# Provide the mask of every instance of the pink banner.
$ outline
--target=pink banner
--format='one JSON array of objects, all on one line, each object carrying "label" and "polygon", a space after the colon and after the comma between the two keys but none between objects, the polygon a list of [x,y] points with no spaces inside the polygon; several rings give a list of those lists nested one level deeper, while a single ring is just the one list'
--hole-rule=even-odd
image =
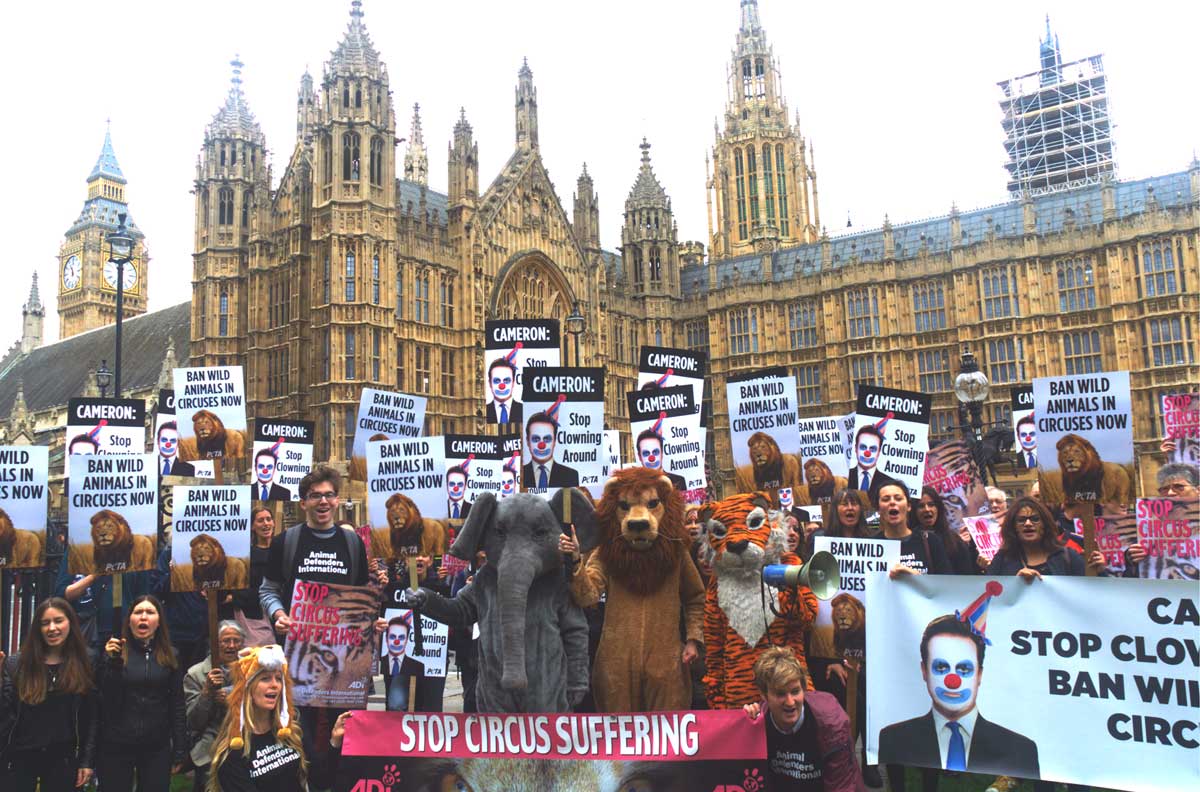
[{"label": "pink banner", "polygon": [[1163,415],[1167,438],[1171,439],[1190,438],[1200,437],[1200,394],[1174,394],[1162,396],[1162,403]]},{"label": "pink banner", "polygon": [[499,714],[411,713],[372,711],[356,712],[347,724],[343,755],[367,757],[466,757],[496,759],[593,760],[641,760],[675,762],[744,760],[765,758],[765,731],[761,722],[751,722],[740,710],[610,714]]}]

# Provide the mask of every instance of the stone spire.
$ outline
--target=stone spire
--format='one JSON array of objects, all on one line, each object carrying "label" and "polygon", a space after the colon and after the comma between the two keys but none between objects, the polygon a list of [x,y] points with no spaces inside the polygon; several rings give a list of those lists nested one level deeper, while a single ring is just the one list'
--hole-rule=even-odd
[{"label": "stone spire", "polygon": [[27,445],[33,442],[36,428],[34,416],[29,411],[25,400],[23,380],[19,380],[17,384],[17,391],[9,414],[6,442],[15,445]]},{"label": "stone spire", "polygon": [[669,201],[663,188],[657,179],[653,171],[649,153],[651,146],[644,137],[639,147],[642,152],[640,169],[634,185],[629,195],[629,201],[660,203],[664,205],[669,205]]},{"label": "stone spire", "polygon": [[29,297],[22,310],[23,320],[23,330],[21,342],[21,348],[22,354],[26,354],[42,345],[45,310],[40,298],[38,287],[38,275],[34,271]]},{"label": "stone spire", "polygon": [[169,338],[168,345],[162,364],[157,382],[157,386],[159,390],[168,390],[173,388],[173,371],[179,365],[177,360],[176,351],[173,338]]},{"label": "stone spire", "polygon": [[538,149],[537,91],[533,84],[533,74],[525,58],[518,74],[518,85],[515,98],[516,132],[516,141],[518,149],[529,150]]},{"label": "stone spire", "polygon": [[595,193],[593,180],[588,171],[585,162],[578,180],[574,202],[573,226],[581,245],[586,249],[600,249],[598,207],[598,197]]},{"label": "stone spire", "polygon": [[364,24],[361,0],[352,0],[349,23],[345,34],[337,49],[333,51],[329,65],[331,71],[340,74],[350,73],[367,74],[378,77],[381,66],[379,55],[372,42]]},{"label": "stone spire", "polygon": [[428,186],[428,159],[426,149],[424,144],[418,103],[413,105],[413,114],[410,133],[404,163],[404,178],[409,181],[418,183],[424,186]]},{"label": "stone spire", "polygon": [[101,153],[87,180],[90,182],[97,178],[104,177],[112,181],[122,184],[126,182],[115,155],[111,138],[111,123],[106,121],[106,131]]},{"label": "stone spire", "polygon": [[224,104],[214,116],[206,132],[209,138],[238,136],[265,144],[265,137],[258,122],[246,103],[242,87],[242,71],[244,64],[236,54],[230,64],[232,68],[231,85]]}]

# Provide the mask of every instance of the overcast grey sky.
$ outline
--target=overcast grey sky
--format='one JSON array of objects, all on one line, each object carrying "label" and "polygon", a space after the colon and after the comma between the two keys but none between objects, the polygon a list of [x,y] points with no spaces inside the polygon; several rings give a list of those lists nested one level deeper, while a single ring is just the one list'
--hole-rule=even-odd
[{"label": "overcast grey sky", "polygon": [[[1125,180],[1184,170],[1200,143],[1196,55],[1200,3],[1162,2],[826,2],[759,0],[761,18],[780,64],[787,103],[815,147],[822,221],[832,234],[844,232],[848,212],[856,230],[913,220],[1007,200],[997,81],[1034,71],[1047,10],[1067,61],[1103,52],[1109,81],[1119,174]],[[193,240],[192,178],[205,126],[225,99],[234,54],[244,60],[244,91],[265,132],[277,179],[295,144],[295,94],[306,65],[319,83],[322,65],[342,37],[349,17],[350,0],[111,0],[105,3],[67,1],[11,4],[1,13],[0,48],[8,81],[3,139],[5,189],[0,190],[9,264],[0,342],[5,346],[20,335],[20,310],[36,268],[47,308],[47,341],[57,338],[58,247],[81,208],[109,117],[133,217],[146,235],[152,258],[149,289],[152,311],[189,299]],[[513,92],[522,56],[528,57],[538,91],[541,148],[560,198],[570,214],[576,177],[586,160],[600,196],[602,242],[610,249],[618,245],[623,203],[636,177],[641,136],[648,136],[655,171],[672,200],[681,239],[706,240],[704,156],[713,143],[713,122],[724,110],[726,71],[739,22],[739,0],[558,0],[427,2],[364,0],[365,23],[390,72],[399,135],[407,137],[412,103],[420,102],[433,190],[445,191],[447,142],[462,105],[479,144],[481,185],[488,185],[513,149]]]}]

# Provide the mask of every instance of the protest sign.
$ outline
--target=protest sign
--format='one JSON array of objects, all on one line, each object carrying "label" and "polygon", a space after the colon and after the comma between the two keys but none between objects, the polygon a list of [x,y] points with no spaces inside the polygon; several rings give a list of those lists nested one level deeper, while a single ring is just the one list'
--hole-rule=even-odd
[{"label": "protest sign", "polygon": [[693,390],[694,412],[700,414],[704,396],[704,383],[707,365],[707,354],[699,351],[677,349],[654,346],[642,346],[640,350],[638,372],[636,385],[639,390],[689,385]]},{"label": "protest sign", "polygon": [[803,505],[799,506],[793,506],[791,510],[801,523],[814,523],[823,524],[823,507],[818,505]]},{"label": "protest sign", "polygon": [[1018,459],[1017,467],[1021,469],[1036,469],[1038,464],[1037,431],[1034,410],[1033,389],[1030,384],[1010,387],[1011,417],[1014,432],[1015,448]]},{"label": "protest sign", "polygon": [[421,677],[446,677],[449,627],[425,615],[420,615],[421,642],[418,648],[413,629],[414,610],[389,608],[384,611],[384,618],[388,623],[381,644],[380,656],[383,662],[385,674],[393,676],[399,675]]},{"label": "protest sign", "polygon": [[446,468],[445,491],[445,510],[449,520],[466,519],[473,503],[481,492],[490,492],[500,498],[505,481],[509,482],[509,495],[514,491],[515,478],[514,474],[505,475],[504,465],[520,448],[520,436],[516,434],[498,436],[446,435],[444,455]]},{"label": "protest sign", "polygon": [[650,789],[729,792],[766,789],[766,742],[763,721],[751,721],[741,710],[615,714],[493,714],[358,712],[347,724],[337,788],[348,790],[424,790],[457,789],[490,790],[617,790]]},{"label": "protest sign", "polygon": [[500,500],[510,497],[520,491],[519,483],[521,472],[521,452],[517,449],[506,459],[501,468],[500,477],[500,488],[496,498]]},{"label": "protest sign", "polygon": [[593,487],[602,485],[601,476],[604,463],[604,398],[605,368],[568,368],[550,367],[528,372],[524,380],[524,399],[526,407],[523,442],[522,488],[548,498],[561,487]]},{"label": "protest sign", "polygon": [[993,516],[972,516],[962,519],[962,524],[966,526],[976,546],[979,556],[990,563],[1001,545],[1000,524]]},{"label": "protest sign", "polygon": [[523,427],[523,419],[532,413],[523,412],[525,369],[560,366],[560,337],[559,322],[554,319],[535,319],[531,320],[490,320],[485,322],[485,365],[483,389],[486,420],[489,424],[514,424]]},{"label": "protest sign", "polygon": [[367,481],[367,446],[369,442],[417,438],[423,434],[427,401],[425,397],[384,391],[370,388],[362,388],[351,457],[350,478],[357,481]]},{"label": "protest sign", "polygon": [[154,568],[157,558],[158,493],[159,481],[155,471],[156,454],[136,454],[82,455],[69,457],[71,485],[68,513],[69,535],[68,566],[70,574],[89,575],[139,571]]},{"label": "protest sign", "polygon": [[886,571],[900,560],[900,541],[884,539],[853,539],[823,536],[813,538],[813,552],[830,552],[839,562],[839,591],[833,598],[818,601],[818,612],[811,633],[809,654],[814,657],[841,659],[848,656],[852,659],[863,660],[866,576],[875,571]]},{"label": "protest sign", "polygon": [[157,468],[161,477],[214,479],[215,472],[212,460],[193,460],[189,462],[182,461],[179,457],[179,435],[174,406],[174,391],[170,389],[160,389],[155,416],[155,449],[158,454]]},{"label": "protest sign", "polygon": [[669,478],[676,489],[685,494],[704,490],[706,484],[704,466],[704,447],[700,436],[701,426],[692,385],[679,385],[637,390],[627,394],[634,458],[641,466],[660,472]]},{"label": "protest sign", "polygon": [[798,424],[800,442],[799,451],[805,485],[808,491],[806,502],[820,504],[829,503],[834,493],[847,486],[848,465],[842,427],[842,415],[816,418],[800,418]]},{"label": "protest sign", "polygon": [[296,705],[335,708],[364,709],[377,656],[374,624],[380,603],[376,590],[366,586],[353,586],[295,580],[289,615],[291,622],[284,647]]},{"label": "protest sign", "polygon": [[[1191,790],[1200,787],[1197,669],[1200,665],[1196,584],[1190,581],[1157,580],[1128,585],[1097,578],[1049,576],[1031,583],[1013,577],[985,579],[969,576],[904,576],[893,581],[880,572],[869,579],[867,589],[867,653],[887,651],[886,663],[872,663],[868,675],[867,762],[896,763],[1128,790]],[[970,749],[955,751],[953,738],[939,741],[935,723],[955,722],[970,718]],[[1064,733],[1087,750],[1062,750]]]},{"label": "protest sign", "polygon": [[[1097,547],[1104,555],[1106,569],[1112,574],[1124,573],[1125,568],[1124,551],[1137,540],[1137,519],[1133,511],[1120,509],[1114,506],[1105,505],[1100,514],[1095,516],[1095,536]],[[1075,534],[1085,536],[1085,521],[1075,516],[1072,520]],[[1068,517],[1073,515],[1075,510],[1069,510]],[[1079,508],[1090,508],[1081,504]]]},{"label": "protest sign", "polygon": [[217,366],[219,367],[179,368],[174,369],[174,403],[179,439],[178,458],[185,463],[200,460],[221,460],[223,473],[234,474],[241,470],[245,458],[247,423],[243,370],[241,366]]},{"label": "protest sign", "polygon": [[246,486],[175,486],[172,494],[171,565],[171,591],[198,591],[206,589],[245,589],[249,584],[250,546],[250,487]]},{"label": "protest sign", "polygon": [[782,487],[792,487],[794,498],[802,484],[799,456],[799,435],[797,427],[797,394],[795,378],[781,367],[743,373],[727,378],[726,396],[729,413],[730,438],[735,471],[735,486],[739,492],[767,491],[778,501],[777,490]]},{"label": "protest sign", "polygon": [[942,498],[948,525],[955,526],[972,517],[985,516],[990,513],[986,490],[968,446],[961,439],[943,443],[932,449],[927,456],[924,483],[934,488]]},{"label": "protest sign", "polygon": [[260,501],[299,501],[299,481],[310,472],[312,465],[314,434],[314,423],[310,421],[299,421],[256,418],[252,463],[253,481],[253,498]]},{"label": "protest sign", "polygon": [[932,398],[929,394],[862,385],[858,389],[854,440],[854,463],[848,475],[848,486],[873,494],[883,485],[891,481],[903,483],[911,497],[919,498],[929,449],[928,432]]},{"label": "protest sign", "polygon": [[853,444],[853,439],[857,417],[855,413],[851,412],[839,418],[839,427],[841,431],[842,439],[846,461],[847,476],[849,469],[855,467],[855,450]]},{"label": "protest sign", "polygon": [[[614,473],[622,467],[621,458],[620,430],[605,429],[604,434],[604,442],[606,450],[605,460],[602,472],[602,484],[608,480]],[[593,497],[600,497],[602,493],[598,494],[593,492]]]},{"label": "protest sign", "polygon": [[1172,456],[1173,461],[1196,465],[1200,465],[1200,393],[1185,393],[1181,394],[1164,394],[1161,398],[1165,432],[1164,439],[1173,441],[1175,447]]},{"label": "protest sign", "polygon": [[1125,507],[1133,504],[1134,458],[1130,398],[1129,372],[1124,371],[1083,375],[1037,378],[1033,384],[1035,412],[1039,444],[1046,451],[1039,455],[1039,475],[1041,498],[1046,503],[1059,505],[1073,501],[1110,503]]},{"label": "protest sign", "polygon": [[[73,398],[68,401],[67,425],[65,435],[66,452],[67,456],[94,454],[144,454],[146,443],[145,404],[143,400],[106,398]],[[70,467],[68,459],[64,464],[66,476],[70,477]]]},{"label": "protest sign", "polygon": [[366,460],[368,503],[368,518],[373,530],[388,529],[390,512],[398,494],[411,500],[424,518],[445,519],[447,515],[445,440],[442,436],[420,438],[369,442],[366,449]]},{"label": "protest sign", "polygon": [[1197,499],[1146,498],[1138,499],[1136,508],[1137,526],[1137,542],[1146,550],[1147,556],[1139,565],[1139,576],[1143,578],[1200,580],[1200,503]]},{"label": "protest sign", "polygon": [[30,569],[43,567],[45,560],[48,489],[48,446],[0,446],[0,569]]}]

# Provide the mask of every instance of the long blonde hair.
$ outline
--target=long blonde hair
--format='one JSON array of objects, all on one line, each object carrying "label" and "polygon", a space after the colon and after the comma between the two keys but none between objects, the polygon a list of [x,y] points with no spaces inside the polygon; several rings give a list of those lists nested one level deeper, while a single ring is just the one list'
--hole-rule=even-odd
[{"label": "long blonde hair", "polygon": [[[213,744],[213,753],[207,785],[207,792],[220,792],[219,769],[231,753],[240,751],[245,758],[250,758],[253,733],[253,686],[260,678],[269,673],[279,672],[282,678],[283,692],[270,714],[270,729],[275,731],[277,742],[295,750],[300,758],[298,777],[302,789],[306,785],[308,765],[303,749],[302,734],[294,701],[292,683],[287,671],[286,660],[277,665],[258,663],[258,654],[262,649],[278,650],[278,655],[282,657],[282,650],[276,646],[243,650],[243,656],[234,666],[235,680],[227,701],[226,713]],[[285,706],[287,710],[286,720],[282,711]]]}]

